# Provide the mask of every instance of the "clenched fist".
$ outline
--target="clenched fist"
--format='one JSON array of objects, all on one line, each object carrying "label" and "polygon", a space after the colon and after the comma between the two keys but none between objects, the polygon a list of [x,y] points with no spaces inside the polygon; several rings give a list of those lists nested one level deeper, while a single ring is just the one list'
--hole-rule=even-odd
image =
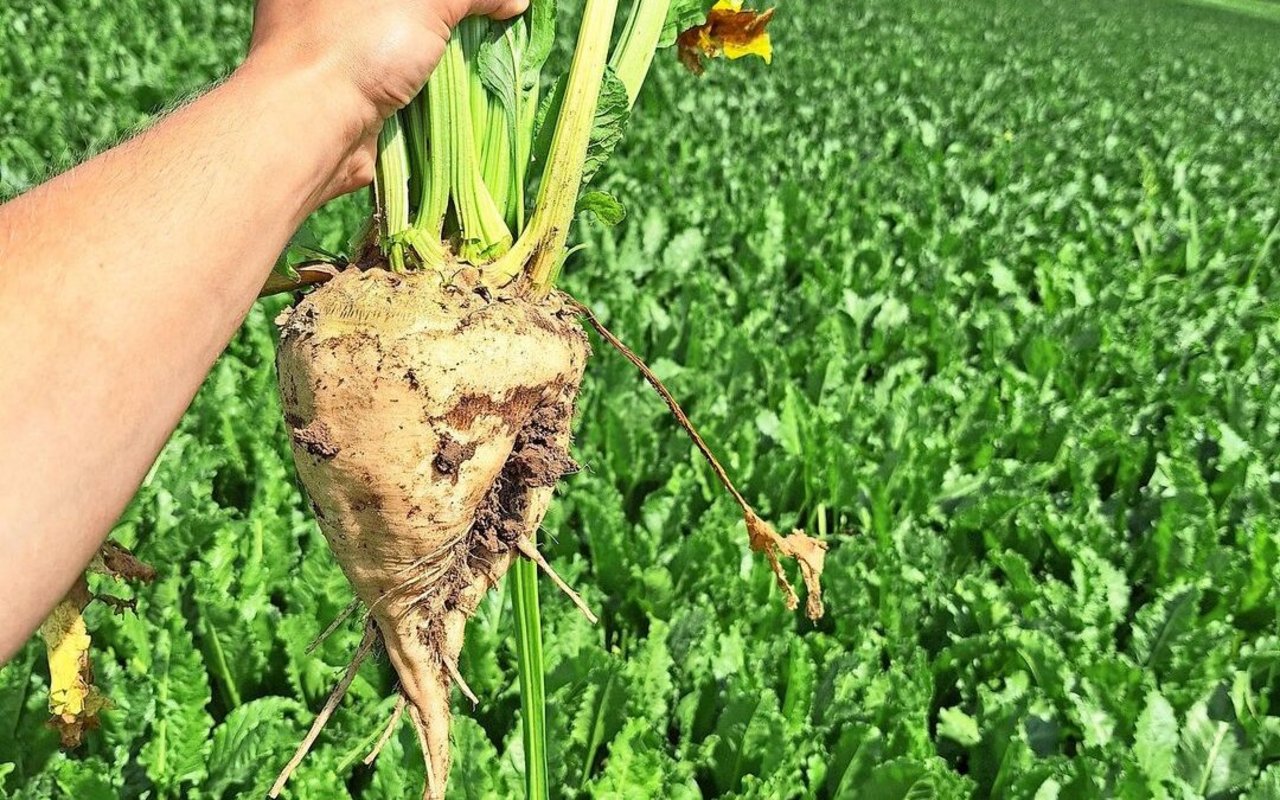
[{"label": "clenched fist", "polygon": [[317,71],[325,76],[322,82],[332,93],[326,100],[351,128],[353,149],[327,194],[335,195],[364,186],[372,180],[376,137],[382,122],[417,95],[441,57],[453,28],[468,15],[485,15],[501,20],[524,12],[529,0],[259,0],[255,12],[253,30],[246,67],[270,72]]}]

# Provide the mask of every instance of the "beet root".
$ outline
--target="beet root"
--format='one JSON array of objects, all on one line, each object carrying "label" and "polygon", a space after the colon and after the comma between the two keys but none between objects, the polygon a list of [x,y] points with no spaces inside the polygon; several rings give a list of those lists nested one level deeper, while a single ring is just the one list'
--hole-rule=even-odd
[{"label": "beet root", "polygon": [[296,465],[326,539],[381,636],[424,746],[428,772],[427,797],[442,796],[449,768],[449,700],[467,620],[519,553],[537,557],[532,542],[559,477],[576,468],[569,455],[570,425],[588,351],[587,340],[565,298],[555,293],[537,300],[518,289],[493,294],[459,279],[448,285],[430,271],[398,276],[380,269],[350,269],[301,301],[284,319],[278,358],[280,387]]}]

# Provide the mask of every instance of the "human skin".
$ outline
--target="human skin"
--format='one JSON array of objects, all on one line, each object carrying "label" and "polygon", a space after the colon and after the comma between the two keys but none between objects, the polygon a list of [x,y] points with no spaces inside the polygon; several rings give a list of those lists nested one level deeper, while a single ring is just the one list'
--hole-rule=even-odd
[{"label": "human skin", "polygon": [[249,55],[227,80],[141,134],[0,207],[0,578],[0,664],[15,653],[82,572],[129,501],[211,367],[247,313],[276,258],[305,217],[328,199],[368,184],[373,178],[375,140],[382,121],[414,96],[438,62],[453,26],[471,13],[503,18],[522,12],[528,0],[259,0]]}]

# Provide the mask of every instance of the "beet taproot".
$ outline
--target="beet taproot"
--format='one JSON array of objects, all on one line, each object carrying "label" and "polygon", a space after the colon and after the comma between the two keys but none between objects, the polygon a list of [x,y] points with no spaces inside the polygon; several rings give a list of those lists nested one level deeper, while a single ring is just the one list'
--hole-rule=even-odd
[{"label": "beet taproot", "polygon": [[449,767],[449,695],[467,623],[486,591],[500,581],[517,552],[536,557],[532,542],[559,477],[577,468],[569,454],[571,421],[589,347],[575,314],[557,292],[538,297],[516,288],[495,294],[460,277],[448,284],[436,273],[394,274],[381,269],[348,270],[301,301],[283,321],[278,359],[280,389],[297,469],[320,527],[338,561],[377,628],[427,746],[430,797],[442,793]]}]

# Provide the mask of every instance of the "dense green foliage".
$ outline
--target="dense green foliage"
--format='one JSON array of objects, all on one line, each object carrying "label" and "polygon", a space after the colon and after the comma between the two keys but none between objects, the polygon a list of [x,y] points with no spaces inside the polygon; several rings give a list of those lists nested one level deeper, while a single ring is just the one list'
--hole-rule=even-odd
[{"label": "dense green foliage", "polygon": [[[1219,10],[1145,0],[855,2],[784,4],[775,28],[776,63],[718,64],[700,81],[663,62],[601,184],[632,212],[617,229],[585,228],[564,282],[656,366],[765,515],[824,534],[830,542],[827,617],[816,627],[782,609],[766,566],[747,554],[741,520],[656,399],[623,360],[601,348],[589,366],[577,446],[584,471],[568,479],[546,527],[549,554],[604,618],[592,629],[562,597],[543,590],[552,781],[563,797],[1280,797],[1280,472],[1280,113],[1279,27]],[[99,679],[117,704],[84,751],[64,756],[44,728],[43,665],[33,645],[0,674],[0,787],[13,797],[261,797],[360,638],[350,623],[309,657],[303,649],[351,597],[297,493],[275,396],[271,318],[279,302],[261,304],[210,378],[115,534],[163,572],[131,617],[93,609]],[[0,7],[0,29],[15,31],[0,51],[0,193],[21,190],[45,168],[126,131],[167,100],[207,83],[235,60],[248,24],[247,4],[96,0],[69,7],[40,1]],[[472,625],[461,669],[483,702],[456,717],[453,798],[515,797],[522,785],[514,642],[508,597],[494,593]],[[358,765],[391,709],[389,667],[370,662],[289,790],[296,797],[410,798],[421,784],[421,762],[407,726],[372,769]],[[324,234],[338,246],[363,212],[350,200],[321,215]]]}]

